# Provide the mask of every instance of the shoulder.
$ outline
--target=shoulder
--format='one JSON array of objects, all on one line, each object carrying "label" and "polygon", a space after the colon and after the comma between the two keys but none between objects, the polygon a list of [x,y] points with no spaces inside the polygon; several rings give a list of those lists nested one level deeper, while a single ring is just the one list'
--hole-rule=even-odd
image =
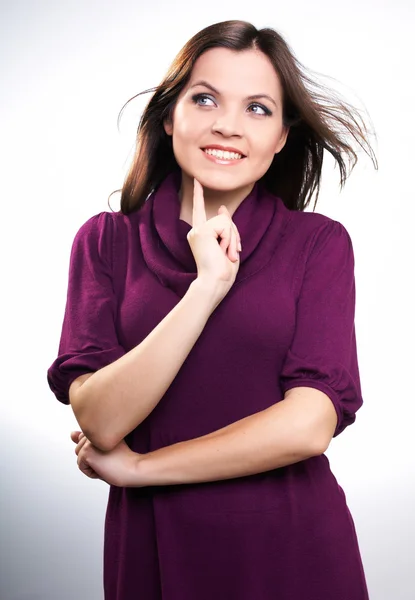
[{"label": "shoulder", "polygon": [[125,215],[119,211],[115,212],[103,211],[92,216],[80,226],[75,236],[75,241],[88,241],[92,243],[107,244],[112,244],[120,237],[127,237],[130,230],[134,228],[139,218],[139,213],[133,213],[129,215]]},{"label": "shoulder", "polygon": [[86,235],[91,234],[91,235],[98,234],[108,234],[118,227],[122,227],[134,217],[134,215],[125,215],[119,211],[115,212],[103,211],[92,216],[80,226],[78,233]]},{"label": "shoulder", "polygon": [[355,262],[352,241],[347,228],[340,222],[318,212],[294,211],[287,208],[279,197],[277,199],[277,217],[280,221],[282,234],[278,243],[278,256],[282,257],[286,264],[291,265],[293,279],[298,293],[307,272],[312,279],[319,280],[325,277],[335,277],[337,272],[350,276],[354,271]]},{"label": "shoulder", "polygon": [[295,245],[299,254],[306,258],[310,254],[326,247],[334,248],[339,247],[352,249],[352,242],[351,237],[346,227],[340,222],[318,212],[296,211],[290,210],[283,204],[282,200],[278,199],[280,211],[286,222],[285,234],[290,241]]},{"label": "shoulder", "polygon": [[303,240],[309,245],[310,252],[317,247],[325,244],[338,245],[343,245],[347,246],[351,245],[351,238],[349,233],[345,226],[340,222],[320,213],[310,212],[297,212],[294,221],[297,232],[302,235]]},{"label": "shoulder", "polygon": [[335,285],[340,289],[344,289],[344,293],[354,285],[354,275],[355,261],[352,241],[346,227],[338,221],[318,213],[298,213],[302,215],[297,218],[298,228],[303,230],[302,239],[299,243],[299,258],[297,274],[301,282],[307,275],[309,284],[314,289],[323,288],[327,291]]},{"label": "shoulder", "polygon": [[126,239],[128,236],[128,224],[132,220],[127,216],[119,212],[102,211],[89,217],[77,230],[73,240],[71,252],[71,261],[74,268],[79,265],[88,264],[92,268],[99,264],[112,269],[114,249],[118,239]]},{"label": "shoulder", "polygon": [[78,229],[75,236],[75,241],[87,240],[91,240],[103,237],[107,237],[112,234],[113,225],[111,213],[103,211],[88,218]]}]

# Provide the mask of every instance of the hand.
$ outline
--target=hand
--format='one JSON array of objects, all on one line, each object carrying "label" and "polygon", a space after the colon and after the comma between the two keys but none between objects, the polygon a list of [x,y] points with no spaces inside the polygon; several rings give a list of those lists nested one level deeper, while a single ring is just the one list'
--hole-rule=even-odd
[{"label": "hand", "polygon": [[[203,193],[203,186],[194,178],[193,211],[193,227],[187,236],[188,241],[195,259],[198,271],[198,277],[219,286],[224,297],[234,283],[239,267],[240,234],[232,220],[229,212],[224,205],[219,208],[218,215],[207,221]],[[216,241],[221,238],[220,244]]]},{"label": "hand", "polygon": [[[97,473],[86,463],[79,464],[79,459],[78,461],[78,465],[81,471],[86,475],[91,478],[97,479],[101,479]],[[86,439],[84,434],[80,431],[75,431],[71,432],[71,440],[77,444],[83,439]],[[78,455],[79,450],[75,449],[75,451]]]},{"label": "hand", "polygon": [[113,450],[107,452],[101,451],[92,444],[82,432],[76,431],[71,433],[71,438],[77,445],[75,451],[78,457],[77,462],[79,469],[86,475],[91,478],[99,478],[111,485],[122,487],[141,487],[136,473],[139,460],[141,455],[132,451],[123,439]]}]

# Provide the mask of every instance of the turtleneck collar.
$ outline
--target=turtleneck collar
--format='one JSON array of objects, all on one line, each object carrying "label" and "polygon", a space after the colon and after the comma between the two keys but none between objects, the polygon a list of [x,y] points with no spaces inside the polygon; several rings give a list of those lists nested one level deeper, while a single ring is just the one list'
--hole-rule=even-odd
[{"label": "turtleneck collar", "polygon": [[[197,276],[197,267],[187,239],[187,235],[192,226],[179,218],[181,209],[179,193],[181,182],[181,171],[174,171],[168,175],[149,197],[141,210],[142,216],[139,227],[142,251],[147,266],[158,278],[164,286],[169,287],[181,297],[185,294],[190,284]],[[239,231],[243,248],[240,254],[240,267],[233,287],[259,269],[270,259],[273,235],[268,235],[275,225],[278,209],[287,211],[280,200],[269,193],[257,182],[248,196],[243,200],[234,213],[232,218]]]}]

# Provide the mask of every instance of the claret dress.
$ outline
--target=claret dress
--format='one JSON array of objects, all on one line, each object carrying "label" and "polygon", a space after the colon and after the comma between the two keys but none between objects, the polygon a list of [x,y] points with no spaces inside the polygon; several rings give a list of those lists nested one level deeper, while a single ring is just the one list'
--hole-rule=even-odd
[{"label": "claret dress", "polygon": [[[354,255],[350,237],[343,225],[323,214],[290,210],[258,182],[232,215],[242,238],[241,264],[234,285],[208,320],[200,336],[163,398],[150,415],[125,438],[129,447],[140,454],[213,432],[282,400],[287,390],[300,385],[319,389],[330,397],[338,416],[335,437],[355,421],[355,414],[362,404],[354,325],[355,303]],[[103,559],[105,600],[368,600],[368,592],[355,528],[344,493],[330,469],[328,458],[323,454],[295,464],[246,477],[204,483],[134,488],[110,486],[106,515]],[[48,384],[58,400],[67,405],[69,385],[80,374],[93,372],[114,361],[138,345],[179,302],[196,276],[196,265],[186,237],[192,226],[180,219],[180,171],[172,171],[134,214],[102,212],[85,221],[74,238],[70,259],[68,290],[58,355],[47,371]]]}]

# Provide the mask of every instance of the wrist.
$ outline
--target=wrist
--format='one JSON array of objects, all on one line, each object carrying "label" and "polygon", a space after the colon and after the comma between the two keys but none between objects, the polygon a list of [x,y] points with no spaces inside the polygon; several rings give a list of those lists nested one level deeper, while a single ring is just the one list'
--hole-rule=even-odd
[{"label": "wrist", "polygon": [[134,477],[135,487],[172,485],[183,483],[177,468],[174,466],[177,461],[177,457],[180,453],[184,442],[180,442],[169,446],[163,447],[154,451],[139,455],[139,459],[136,464]]},{"label": "wrist", "polygon": [[191,284],[189,287],[189,292],[198,297],[198,302],[204,304],[211,314],[220,303],[224,296],[220,283],[209,281],[201,277],[197,277]]},{"label": "wrist", "polygon": [[143,475],[144,472],[142,464],[145,454],[140,454],[132,452],[131,456],[131,460],[129,461],[128,472],[122,484],[122,487],[143,487],[150,484],[145,482],[145,478]]},{"label": "wrist", "polygon": [[135,462],[134,469],[133,477],[134,483],[134,487],[143,487],[157,485],[152,468],[152,460],[151,460],[153,452],[150,452],[145,454],[138,454]]}]

